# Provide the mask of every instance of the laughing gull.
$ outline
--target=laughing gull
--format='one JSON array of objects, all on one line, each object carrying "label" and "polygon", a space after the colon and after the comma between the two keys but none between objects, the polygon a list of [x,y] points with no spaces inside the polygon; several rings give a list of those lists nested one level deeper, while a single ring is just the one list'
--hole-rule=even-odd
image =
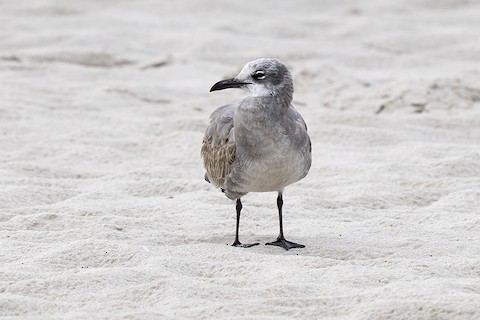
[{"label": "laughing gull", "polygon": [[204,136],[201,153],[206,171],[205,180],[223,191],[228,198],[236,201],[236,211],[237,215],[235,240],[232,246],[249,247],[259,244],[242,244],[239,240],[239,223],[242,206],[241,197],[250,192],[278,192],[277,203],[279,218],[280,233],[276,240],[265,244],[279,246],[287,250],[294,248],[303,248],[303,245],[286,240],[283,233],[282,212],[283,201],[282,194],[285,187],[300,180],[306,176],[311,166],[311,143],[304,120],[291,104],[293,93],[293,81],[290,73],[283,63],[276,59],[264,58],[248,62],[236,77],[215,83],[210,91],[222,90],[229,88],[242,88],[250,94],[238,103],[223,106],[215,110],[210,117],[210,122]]}]

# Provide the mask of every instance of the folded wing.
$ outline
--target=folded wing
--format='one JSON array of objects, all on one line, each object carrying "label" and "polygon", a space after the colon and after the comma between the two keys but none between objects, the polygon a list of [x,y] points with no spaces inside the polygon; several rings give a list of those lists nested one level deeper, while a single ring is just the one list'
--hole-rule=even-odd
[{"label": "folded wing", "polygon": [[235,157],[236,147],[234,137],[234,131],[233,118],[235,110],[234,105],[226,105],[215,110],[210,117],[210,123],[206,130],[203,141],[201,151],[201,156],[203,160],[206,171],[205,178],[214,185],[219,188],[223,187],[226,176],[231,172]]}]

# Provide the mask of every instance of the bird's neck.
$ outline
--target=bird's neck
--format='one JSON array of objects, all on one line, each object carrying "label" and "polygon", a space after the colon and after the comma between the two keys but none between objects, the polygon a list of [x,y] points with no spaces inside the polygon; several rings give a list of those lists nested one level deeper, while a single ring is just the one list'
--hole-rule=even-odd
[{"label": "bird's neck", "polygon": [[270,95],[274,101],[275,105],[281,106],[282,109],[286,109],[291,105],[293,97],[293,84],[289,82],[286,82],[283,86],[279,87],[275,90],[270,93]]},{"label": "bird's neck", "polygon": [[284,88],[280,88],[280,89],[268,91],[266,90],[259,92],[252,93],[247,99],[249,100],[253,100],[257,103],[250,104],[253,106],[262,108],[263,107],[274,108],[281,112],[287,109],[291,104],[293,97],[293,90],[285,90]]},{"label": "bird's neck", "polygon": [[261,96],[250,96],[244,99],[240,105],[240,109],[246,111],[259,114],[263,112],[278,114],[283,114],[287,110],[291,103],[291,99],[286,99],[284,95],[271,94],[273,95]]},{"label": "bird's neck", "polygon": [[282,109],[286,109],[291,105],[293,97],[293,94],[289,92],[275,93],[272,95],[274,100],[275,100],[275,104],[281,106]]}]

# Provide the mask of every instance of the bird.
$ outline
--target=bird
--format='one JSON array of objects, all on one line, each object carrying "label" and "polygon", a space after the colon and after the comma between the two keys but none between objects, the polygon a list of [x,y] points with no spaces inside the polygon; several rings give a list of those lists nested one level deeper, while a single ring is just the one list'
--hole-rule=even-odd
[{"label": "bird", "polygon": [[251,192],[277,192],[277,205],[279,217],[279,235],[275,241],[267,242],[266,245],[278,246],[288,250],[294,248],[304,248],[304,245],[286,240],[283,231],[283,196],[284,188],[304,178],[310,169],[312,158],[311,140],[307,132],[307,125],[298,111],[292,106],[293,92],[293,80],[290,72],[280,60],[273,58],[262,58],[248,62],[234,78],[219,81],[211,87],[210,92],[231,88],[244,89],[248,94],[242,101],[219,107],[211,114],[209,124],[206,129],[201,148],[201,156],[206,171],[204,179],[219,189],[230,199],[236,201],[236,234],[232,246],[248,248],[259,244],[242,244],[239,240],[239,228],[241,211],[243,207],[241,198]]}]

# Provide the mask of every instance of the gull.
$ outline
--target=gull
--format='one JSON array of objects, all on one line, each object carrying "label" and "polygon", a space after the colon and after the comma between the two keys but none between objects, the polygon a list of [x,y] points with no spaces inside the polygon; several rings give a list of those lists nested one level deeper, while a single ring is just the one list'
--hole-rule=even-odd
[{"label": "gull", "polygon": [[239,102],[220,107],[211,114],[209,125],[206,130],[201,149],[201,156],[206,170],[205,180],[221,190],[230,199],[236,201],[236,236],[232,246],[241,247],[251,247],[259,243],[243,244],[239,241],[239,226],[242,207],[241,198],[249,192],[278,192],[277,203],[280,231],[276,241],[266,243],[266,245],[280,246],[287,250],[294,248],[303,248],[304,245],[288,241],[284,237],[282,216],[283,198],[282,194],[285,187],[298,181],[306,176],[311,166],[311,143],[306,124],[302,117],[292,105],[293,91],[293,82],[291,74],[280,60],[269,58],[262,58],[247,63],[236,77],[215,83],[210,92],[230,88],[238,88],[248,91],[248,96]]}]

